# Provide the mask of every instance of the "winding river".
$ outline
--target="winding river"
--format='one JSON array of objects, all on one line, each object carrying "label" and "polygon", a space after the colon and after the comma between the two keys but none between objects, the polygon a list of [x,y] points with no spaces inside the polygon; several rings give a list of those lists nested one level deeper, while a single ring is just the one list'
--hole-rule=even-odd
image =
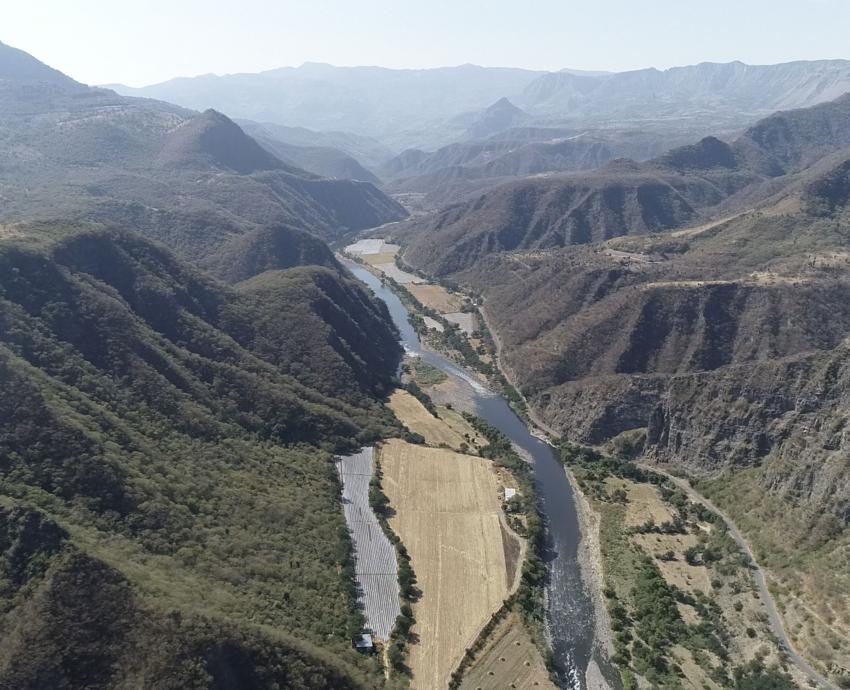
[{"label": "winding river", "polygon": [[544,556],[549,571],[546,589],[546,624],[561,686],[578,690],[586,689],[585,674],[591,659],[594,633],[592,602],[582,582],[578,553],[581,534],[573,489],[551,446],[531,433],[524,422],[514,413],[504,398],[490,391],[457,364],[435,352],[423,348],[417,334],[409,322],[407,310],[398,297],[373,274],[356,264],[346,261],[347,267],[385,303],[400,333],[402,344],[407,352],[440,369],[468,390],[477,414],[499,429],[533,459],[536,486],[546,527],[546,552]]}]

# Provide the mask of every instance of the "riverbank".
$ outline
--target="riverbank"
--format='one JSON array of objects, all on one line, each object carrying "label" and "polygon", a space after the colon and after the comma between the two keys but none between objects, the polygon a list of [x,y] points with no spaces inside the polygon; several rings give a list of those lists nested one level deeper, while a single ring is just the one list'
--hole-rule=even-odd
[{"label": "riverbank", "polygon": [[603,594],[604,584],[604,570],[601,547],[600,530],[601,517],[593,509],[569,469],[565,468],[565,473],[578,499],[576,505],[582,537],[579,547],[578,557],[585,585],[588,589],[593,604],[594,626],[594,654],[587,671],[586,678],[588,690],[609,690],[611,685],[605,677],[596,659],[596,655],[601,653],[605,659],[610,659],[614,652],[613,640],[611,624]]},{"label": "riverbank", "polygon": [[552,656],[560,683],[571,690],[583,690],[588,687],[586,679],[594,644],[594,621],[593,606],[578,563],[579,545],[582,539],[573,490],[553,446],[540,438],[538,430],[531,431],[528,424],[518,417],[505,398],[485,388],[456,362],[423,346],[410,322],[421,318],[415,314],[409,321],[407,307],[392,289],[363,264],[348,263],[352,272],[372,289],[377,296],[385,302],[398,328],[405,350],[425,363],[441,370],[454,380],[451,386],[444,385],[442,395],[460,394],[454,386],[463,388],[463,395],[472,401],[474,414],[496,428],[518,449],[533,460],[535,490],[539,498],[541,514],[546,526],[544,556],[547,572],[540,580],[546,591],[545,621],[551,640]]},{"label": "riverbank", "polygon": [[[614,653],[612,628],[603,594],[604,584],[604,574],[600,535],[600,516],[593,510],[587,497],[581,490],[568,468],[563,469],[576,497],[576,506],[581,536],[577,555],[583,582],[593,605],[594,650],[585,675],[587,690],[609,690],[613,686],[606,678],[596,658],[599,654],[607,661]],[[503,362],[501,338],[486,314],[486,304],[479,307],[480,318],[490,334],[494,346],[493,359],[502,374],[515,389],[522,395],[511,372]],[[548,444],[559,435],[542,421],[525,399],[529,431]]]}]

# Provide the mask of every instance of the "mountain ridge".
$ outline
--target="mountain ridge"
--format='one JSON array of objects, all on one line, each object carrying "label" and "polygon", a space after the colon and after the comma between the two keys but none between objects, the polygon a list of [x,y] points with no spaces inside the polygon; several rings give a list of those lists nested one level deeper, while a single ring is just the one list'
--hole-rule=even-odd
[{"label": "mountain ridge", "polygon": [[387,310],[341,268],[305,267],[269,272],[233,290],[130,231],[56,225],[26,228],[0,241],[0,372],[8,393],[0,402],[0,447],[3,499],[0,503],[0,572],[15,584],[0,591],[0,686],[35,687],[47,676],[51,685],[127,687],[121,675],[205,688],[217,678],[227,687],[366,687],[381,686],[382,678],[351,649],[350,639],[364,624],[355,606],[350,556],[331,454],[398,430],[379,402],[393,379],[401,352]]},{"label": "mountain ridge", "polygon": [[330,241],[347,233],[405,217],[404,209],[368,182],[324,179],[283,163],[251,138],[229,118],[213,110],[198,114],[163,102],[122,97],[108,91],[87,87],[0,80],[0,143],[0,181],[4,186],[7,202],[0,211],[0,223],[57,218],[130,226],[194,260],[220,265],[214,254],[235,237],[269,227],[287,227],[289,232],[309,232]]},{"label": "mountain ridge", "polygon": [[790,185],[795,176],[824,157],[850,147],[850,94],[825,104],[774,114],[750,127],[730,145],[712,136],[640,164],[615,160],[592,173],[522,180],[486,191],[478,197],[393,227],[390,234],[405,245],[404,258],[411,264],[434,275],[446,275],[468,268],[479,258],[490,252],[554,248],[572,244],[603,241],[616,236],[670,230],[696,221],[718,209],[728,213],[758,205],[774,193],[772,185]]},{"label": "mountain ridge", "polygon": [[814,60],[766,65],[746,65],[742,63],[708,63],[657,70],[653,68],[608,74],[530,71],[472,67],[439,68],[431,70],[394,70],[324,66],[320,69],[289,68],[257,74],[182,79],[137,89],[117,88],[125,94],[154,96],[197,109],[212,107],[242,118],[324,129],[340,129],[378,137],[396,149],[440,147],[459,136],[453,128],[448,134],[445,125],[462,114],[485,109],[503,97],[542,122],[556,120],[561,126],[581,127],[610,121],[639,123],[667,121],[669,129],[678,127],[704,133],[723,124],[727,131],[742,128],[773,111],[808,106],[833,99],[850,90],[850,60]]}]

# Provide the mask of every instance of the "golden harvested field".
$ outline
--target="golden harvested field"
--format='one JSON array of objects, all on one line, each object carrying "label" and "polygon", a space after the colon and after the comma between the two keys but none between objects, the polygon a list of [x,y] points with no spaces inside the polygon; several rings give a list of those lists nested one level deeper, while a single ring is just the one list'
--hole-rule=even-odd
[{"label": "golden harvested field", "polygon": [[411,431],[421,434],[425,439],[428,445],[438,446],[443,444],[458,450],[464,442],[472,448],[472,442],[464,437],[463,433],[470,433],[470,438],[477,437],[469,426],[460,415],[450,416],[452,411],[445,408],[438,409],[438,413],[447,415],[446,420],[434,417],[415,397],[405,390],[397,388],[390,397],[389,405],[400,421]]},{"label": "golden harvested field", "polygon": [[441,313],[448,313],[460,311],[463,300],[461,296],[449,293],[446,289],[441,286],[432,284],[415,284],[408,286],[408,289],[424,306],[429,307]]},{"label": "golden harvested field", "polygon": [[397,252],[397,248],[395,251],[372,254],[366,254],[361,257],[364,261],[373,266],[384,264],[390,264],[394,263],[394,258]]},{"label": "golden harvested field", "polygon": [[[443,405],[437,405],[437,410],[441,420],[447,425],[465,438],[467,434],[472,441],[470,447],[478,447],[486,445],[487,441],[466,421],[460,413]],[[512,486],[516,483],[513,479],[510,485]]]},{"label": "golden harvested field", "polygon": [[516,614],[511,614],[496,627],[484,649],[478,653],[477,659],[466,673],[460,686],[461,690],[501,690],[509,688],[556,690],[556,686],[550,680],[542,656]]},{"label": "golden harvested field", "polygon": [[500,608],[509,592],[508,571],[502,533],[502,515],[499,484],[490,462],[483,458],[460,454],[452,451],[409,444],[392,438],[382,446],[380,456],[383,488],[395,513],[388,522],[408,549],[422,595],[413,608],[417,622],[412,631],[420,638],[410,649],[409,665],[412,671],[412,687],[421,690],[443,690],[465,651],[494,612]]}]

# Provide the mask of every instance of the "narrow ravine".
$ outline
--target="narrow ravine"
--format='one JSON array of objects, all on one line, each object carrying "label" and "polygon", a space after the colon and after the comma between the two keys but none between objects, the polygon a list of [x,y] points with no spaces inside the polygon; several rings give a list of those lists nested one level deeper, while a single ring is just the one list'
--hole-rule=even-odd
[{"label": "narrow ravine", "polygon": [[533,460],[537,490],[546,527],[546,552],[544,556],[548,570],[546,590],[546,625],[561,687],[582,690],[586,688],[585,674],[592,658],[594,636],[593,604],[583,582],[578,555],[579,546],[582,537],[574,492],[553,447],[531,433],[525,423],[517,416],[503,397],[489,390],[461,367],[444,356],[424,348],[408,319],[408,312],[399,298],[372,273],[355,263],[346,261],[347,267],[385,303],[399,331],[402,344],[407,352],[438,368],[466,389],[478,415],[496,427]]}]

